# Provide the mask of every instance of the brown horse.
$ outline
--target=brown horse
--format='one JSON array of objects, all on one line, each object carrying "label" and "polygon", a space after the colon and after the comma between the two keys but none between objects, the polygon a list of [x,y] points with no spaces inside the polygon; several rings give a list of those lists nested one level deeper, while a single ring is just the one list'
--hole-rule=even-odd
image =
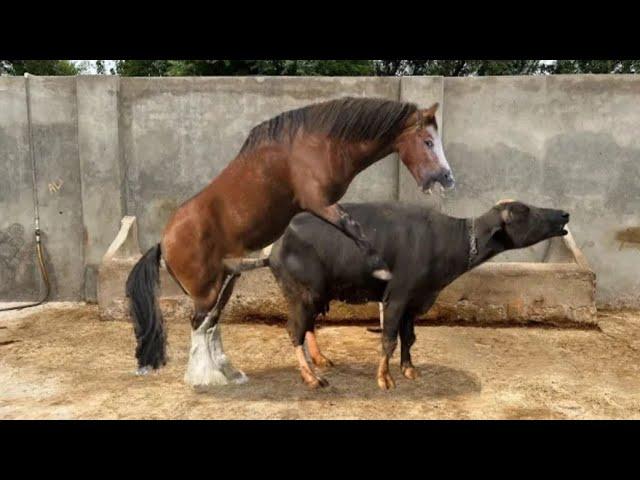
[{"label": "brown horse", "polygon": [[294,215],[305,210],[336,227],[355,242],[364,255],[372,275],[385,281],[391,278],[388,268],[362,232],[360,225],[338,204],[354,177],[364,169],[393,152],[397,152],[421,188],[426,191],[437,181],[446,189],[454,185],[453,175],[444,155],[435,117],[438,104],[422,110],[410,103],[368,98],[343,98],[285,112],[253,128],[236,158],[206,187],[177,210],[165,228],[161,243],[151,248],[134,267],[127,281],[127,290],[138,344],[136,352],[140,374],[165,364],[165,332],[155,293],[161,259],[173,277],[194,302],[195,311],[192,321],[192,346],[185,380],[196,388],[246,380],[245,374],[233,368],[223,352],[218,321],[240,271],[262,265],[261,260],[230,267],[228,259],[240,257],[271,244],[280,237]]}]

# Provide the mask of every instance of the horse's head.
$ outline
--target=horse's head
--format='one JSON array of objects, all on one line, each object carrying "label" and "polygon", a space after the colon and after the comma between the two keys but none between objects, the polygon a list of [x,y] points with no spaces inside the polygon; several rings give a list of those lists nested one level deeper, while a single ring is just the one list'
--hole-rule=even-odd
[{"label": "horse's head", "polygon": [[395,148],[399,155],[401,160],[411,173],[423,191],[429,191],[436,182],[440,183],[444,188],[454,188],[455,182],[453,174],[445,156],[435,116],[439,104],[437,102],[429,108],[415,111],[408,119],[402,131],[395,141]]}]

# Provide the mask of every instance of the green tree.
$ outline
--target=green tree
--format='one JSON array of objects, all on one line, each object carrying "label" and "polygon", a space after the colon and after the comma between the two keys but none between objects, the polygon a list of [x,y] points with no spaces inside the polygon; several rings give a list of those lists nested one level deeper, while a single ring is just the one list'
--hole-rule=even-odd
[{"label": "green tree", "polygon": [[75,75],[81,72],[74,64],[67,60],[0,60],[0,74],[16,75],[21,76],[25,73],[29,73],[35,75]]},{"label": "green tree", "polygon": [[558,74],[583,74],[587,73],[600,74],[634,74],[640,72],[640,60],[558,60],[554,65],[550,66],[549,73]]},{"label": "green tree", "polygon": [[167,71],[167,75],[176,76],[216,76],[239,75],[250,75],[255,74],[255,61],[247,60],[173,60],[169,62],[169,67]]},{"label": "green tree", "polygon": [[166,76],[171,64],[170,60],[116,60],[116,74],[124,76]]},{"label": "green tree", "polygon": [[106,69],[105,68],[104,61],[102,60],[96,60],[96,73],[101,75],[106,73],[105,71]]},{"label": "green tree", "polygon": [[215,76],[250,75],[301,75],[346,76],[375,75],[374,61],[366,60],[154,60],[118,60],[117,65],[117,73],[126,76]]},{"label": "green tree", "polygon": [[496,75],[528,75],[541,73],[545,70],[540,60],[381,60],[375,62],[375,70],[377,75],[424,75],[447,76],[473,76]]},{"label": "green tree", "polygon": [[345,76],[368,76],[375,75],[375,69],[373,61],[367,60],[297,60],[295,61],[289,61],[288,69],[282,74],[299,75]]}]

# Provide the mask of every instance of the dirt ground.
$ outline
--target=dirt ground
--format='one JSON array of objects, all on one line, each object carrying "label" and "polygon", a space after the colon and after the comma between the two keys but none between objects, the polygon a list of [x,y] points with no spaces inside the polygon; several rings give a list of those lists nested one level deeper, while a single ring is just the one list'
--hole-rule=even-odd
[{"label": "dirt ground", "polygon": [[599,329],[586,330],[521,327],[489,328],[465,326],[419,326],[412,357],[422,376],[413,382],[400,375],[398,351],[391,366],[398,388],[387,392],[379,391],[375,379],[379,338],[361,326],[323,326],[317,334],[326,354],[336,365],[323,373],[330,384],[326,389],[310,391],[301,383],[290,344],[283,326],[260,323],[223,325],[223,337],[227,354],[249,377],[249,384],[220,387],[214,393],[194,393],[183,381],[189,343],[189,322],[169,322],[169,364],[163,369],[145,377],[134,376],[134,337],[129,323],[99,321],[96,306],[72,304],[54,304],[13,313],[0,313],[0,419],[420,419],[559,419],[640,418],[640,312],[601,312]]}]

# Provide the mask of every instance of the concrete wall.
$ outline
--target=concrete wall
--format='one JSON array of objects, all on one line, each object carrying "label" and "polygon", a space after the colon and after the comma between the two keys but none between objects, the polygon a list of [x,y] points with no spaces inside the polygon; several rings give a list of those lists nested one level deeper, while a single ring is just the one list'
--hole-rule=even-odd
[{"label": "concrete wall", "polygon": [[[252,126],[284,110],[344,95],[374,96],[411,101],[427,106],[440,101],[438,120],[443,131],[446,152],[459,184],[455,191],[426,197],[420,194],[412,178],[394,155],[362,173],[352,184],[344,201],[393,200],[433,205],[457,216],[480,214],[500,198],[511,197],[538,204],[565,208],[572,213],[571,227],[577,241],[598,274],[598,303],[640,307],[640,136],[640,77],[616,76],[478,77],[474,78],[411,77],[401,78],[276,78],[254,77],[182,78],[124,78],[100,76],[30,78],[33,141],[44,238],[53,279],[55,299],[95,299],[96,266],[116,234],[123,214],[137,215],[141,246],[144,250],[156,242],[169,215],[181,203],[207,184],[234,156]],[[24,78],[1,77],[0,86],[0,300],[36,298],[41,285],[33,256],[31,164]],[[501,261],[537,258],[542,254],[535,248],[499,257]],[[619,237],[632,240],[621,245]]]},{"label": "concrete wall", "polygon": [[38,292],[38,282],[35,269],[34,254],[32,170],[30,157],[26,98],[23,78],[14,78],[0,78],[0,178],[0,298],[21,300],[35,298]]},{"label": "concrete wall", "polygon": [[[514,198],[544,206],[556,206],[572,213],[570,227],[580,248],[597,274],[597,299],[600,304],[640,306],[640,235],[635,235],[635,241],[622,246],[616,237],[640,225],[640,76],[572,76],[455,78],[445,78],[444,100],[445,106],[444,125],[445,149],[459,182],[457,190],[445,200],[445,210],[455,215],[478,214],[498,198]],[[529,252],[513,253],[512,258],[524,256]]]}]

